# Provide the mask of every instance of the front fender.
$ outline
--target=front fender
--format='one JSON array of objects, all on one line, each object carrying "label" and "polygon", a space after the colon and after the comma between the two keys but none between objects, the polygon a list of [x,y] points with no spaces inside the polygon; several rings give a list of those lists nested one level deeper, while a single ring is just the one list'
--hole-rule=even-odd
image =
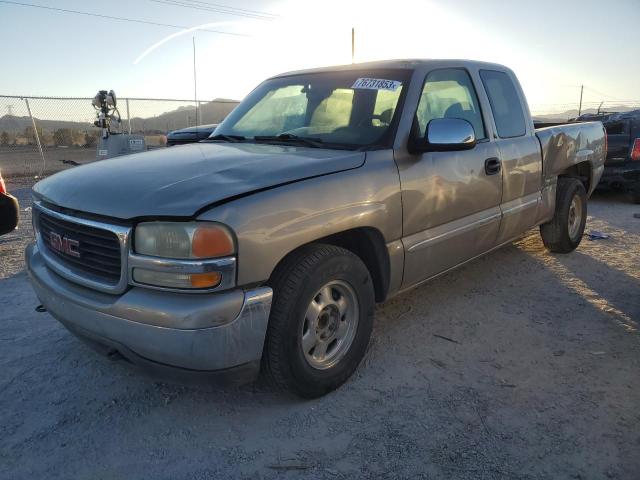
[{"label": "front fender", "polygon": [[213,208],[200,215],[198,219],[222,222],[230,227],[237,237],[238,251],[238,285],[258,284],[268,280],[277,264],[289,253],[299,247],[324,237],[355,228],[368,227],[377,229],[388,244],[401,237],[402,225],[402,211],[399,178],[391,150],[368,152],[365,164],[359,168],[302,181],[247,196]]}]

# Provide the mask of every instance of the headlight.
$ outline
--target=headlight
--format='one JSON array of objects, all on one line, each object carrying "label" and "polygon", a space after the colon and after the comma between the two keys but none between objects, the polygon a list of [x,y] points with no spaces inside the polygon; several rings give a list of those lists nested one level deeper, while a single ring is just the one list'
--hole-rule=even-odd
[{"label": "headlight", "polygon": [[138,224],[134,234],[134,248],[136,255],[131,256],[132,268],[132,278],[135,283],[173,289],[212,289],[222,285],[229,286],[235,281],[235,259],[229,257],[235,253],[235,244],[230,231],[222,225],[210,222],[149,222]]},{"label": "headlight", "polygon": [[135,250],[137,254],[176,259],[194,259],[222,257],[232,255],[235,251],[233,238],[227,228],[219,224],[207,222],[149,222],[139,224],[135,231]]}]

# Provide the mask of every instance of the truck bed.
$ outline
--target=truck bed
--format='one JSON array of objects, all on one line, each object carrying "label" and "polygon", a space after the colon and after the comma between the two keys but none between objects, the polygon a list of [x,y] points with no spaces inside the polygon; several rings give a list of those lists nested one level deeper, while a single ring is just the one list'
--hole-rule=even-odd
[{"label": "truck bed", "polygon": [[545,182],[552,179],[569,168],[585,162],[590,162],[593,166],[592,176],[589,180],[589,194],[593,191],[602,173],[606,154],[606,142],[603,134],[604,128],[601,122],[582,122],[578,123],[563,124],[536,129],[535,133],[540,143],[543,157],[543,175]]}]

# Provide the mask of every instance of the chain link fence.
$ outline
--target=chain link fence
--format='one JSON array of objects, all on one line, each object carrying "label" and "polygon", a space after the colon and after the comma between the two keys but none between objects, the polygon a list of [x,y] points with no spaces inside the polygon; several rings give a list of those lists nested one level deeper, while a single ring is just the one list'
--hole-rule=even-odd
[{"label": "chain link fence", "polygon": [[[0,170],[5,178],[22,183],[32,183],[38,179],[64,169],[96,160],[100,130],[92,124],[96,118],[96,112],[91,103],[93,98],[70,97],[6,96],[0,95]],[[166,146],[167,132],[191,126],[218,123],[237,105],[238,101],[228,100],[196,101],[190,100],[124,98],[118,98],[118,107],[122,120],[120,130],[125,133],[144,135],[148,150]],[[575,116],[574,104],[552,104],[548,105],[531,105],[535,116],[555,118],[559,121]],[[619,107],[612,101],[602,102],[583,102],[583,111],[616,111]],[[640,108],[640,102],[628,100],[626,106]]]},{"label": "chain link fence", "polygon": [[[96,111],[91,105],[92,98],[69,98],[4,96],[0,95],[0,170],[5,179],[23,182],[31,182],[64,169],[94,161],[97,155],[97,144],[101,131],[92,124],[96,118]],[[197,125],[219,123],[239,103],[231,100],[202,101],[161,99],[118,98],[118,107],[122,120],[120,127],[121,132],[144,135],[148,149],[163,148],[166,144],[166,135],[170,131]]]}]

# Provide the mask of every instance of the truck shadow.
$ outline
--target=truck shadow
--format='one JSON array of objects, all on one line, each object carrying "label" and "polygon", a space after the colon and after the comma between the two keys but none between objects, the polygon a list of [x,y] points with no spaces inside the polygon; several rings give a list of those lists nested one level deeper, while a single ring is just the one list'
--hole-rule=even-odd
[{"label": "truck shadow", "polygon": [[555,261],[565,269],[573,278],[570,282],[571,288],[588,300],[591,304],[609,315],[628,330],[638,333],[638,321],[640,321],[640,280],[604,262],[582,252],[578,251],[572,253],[570,258],[555,257]]}]

